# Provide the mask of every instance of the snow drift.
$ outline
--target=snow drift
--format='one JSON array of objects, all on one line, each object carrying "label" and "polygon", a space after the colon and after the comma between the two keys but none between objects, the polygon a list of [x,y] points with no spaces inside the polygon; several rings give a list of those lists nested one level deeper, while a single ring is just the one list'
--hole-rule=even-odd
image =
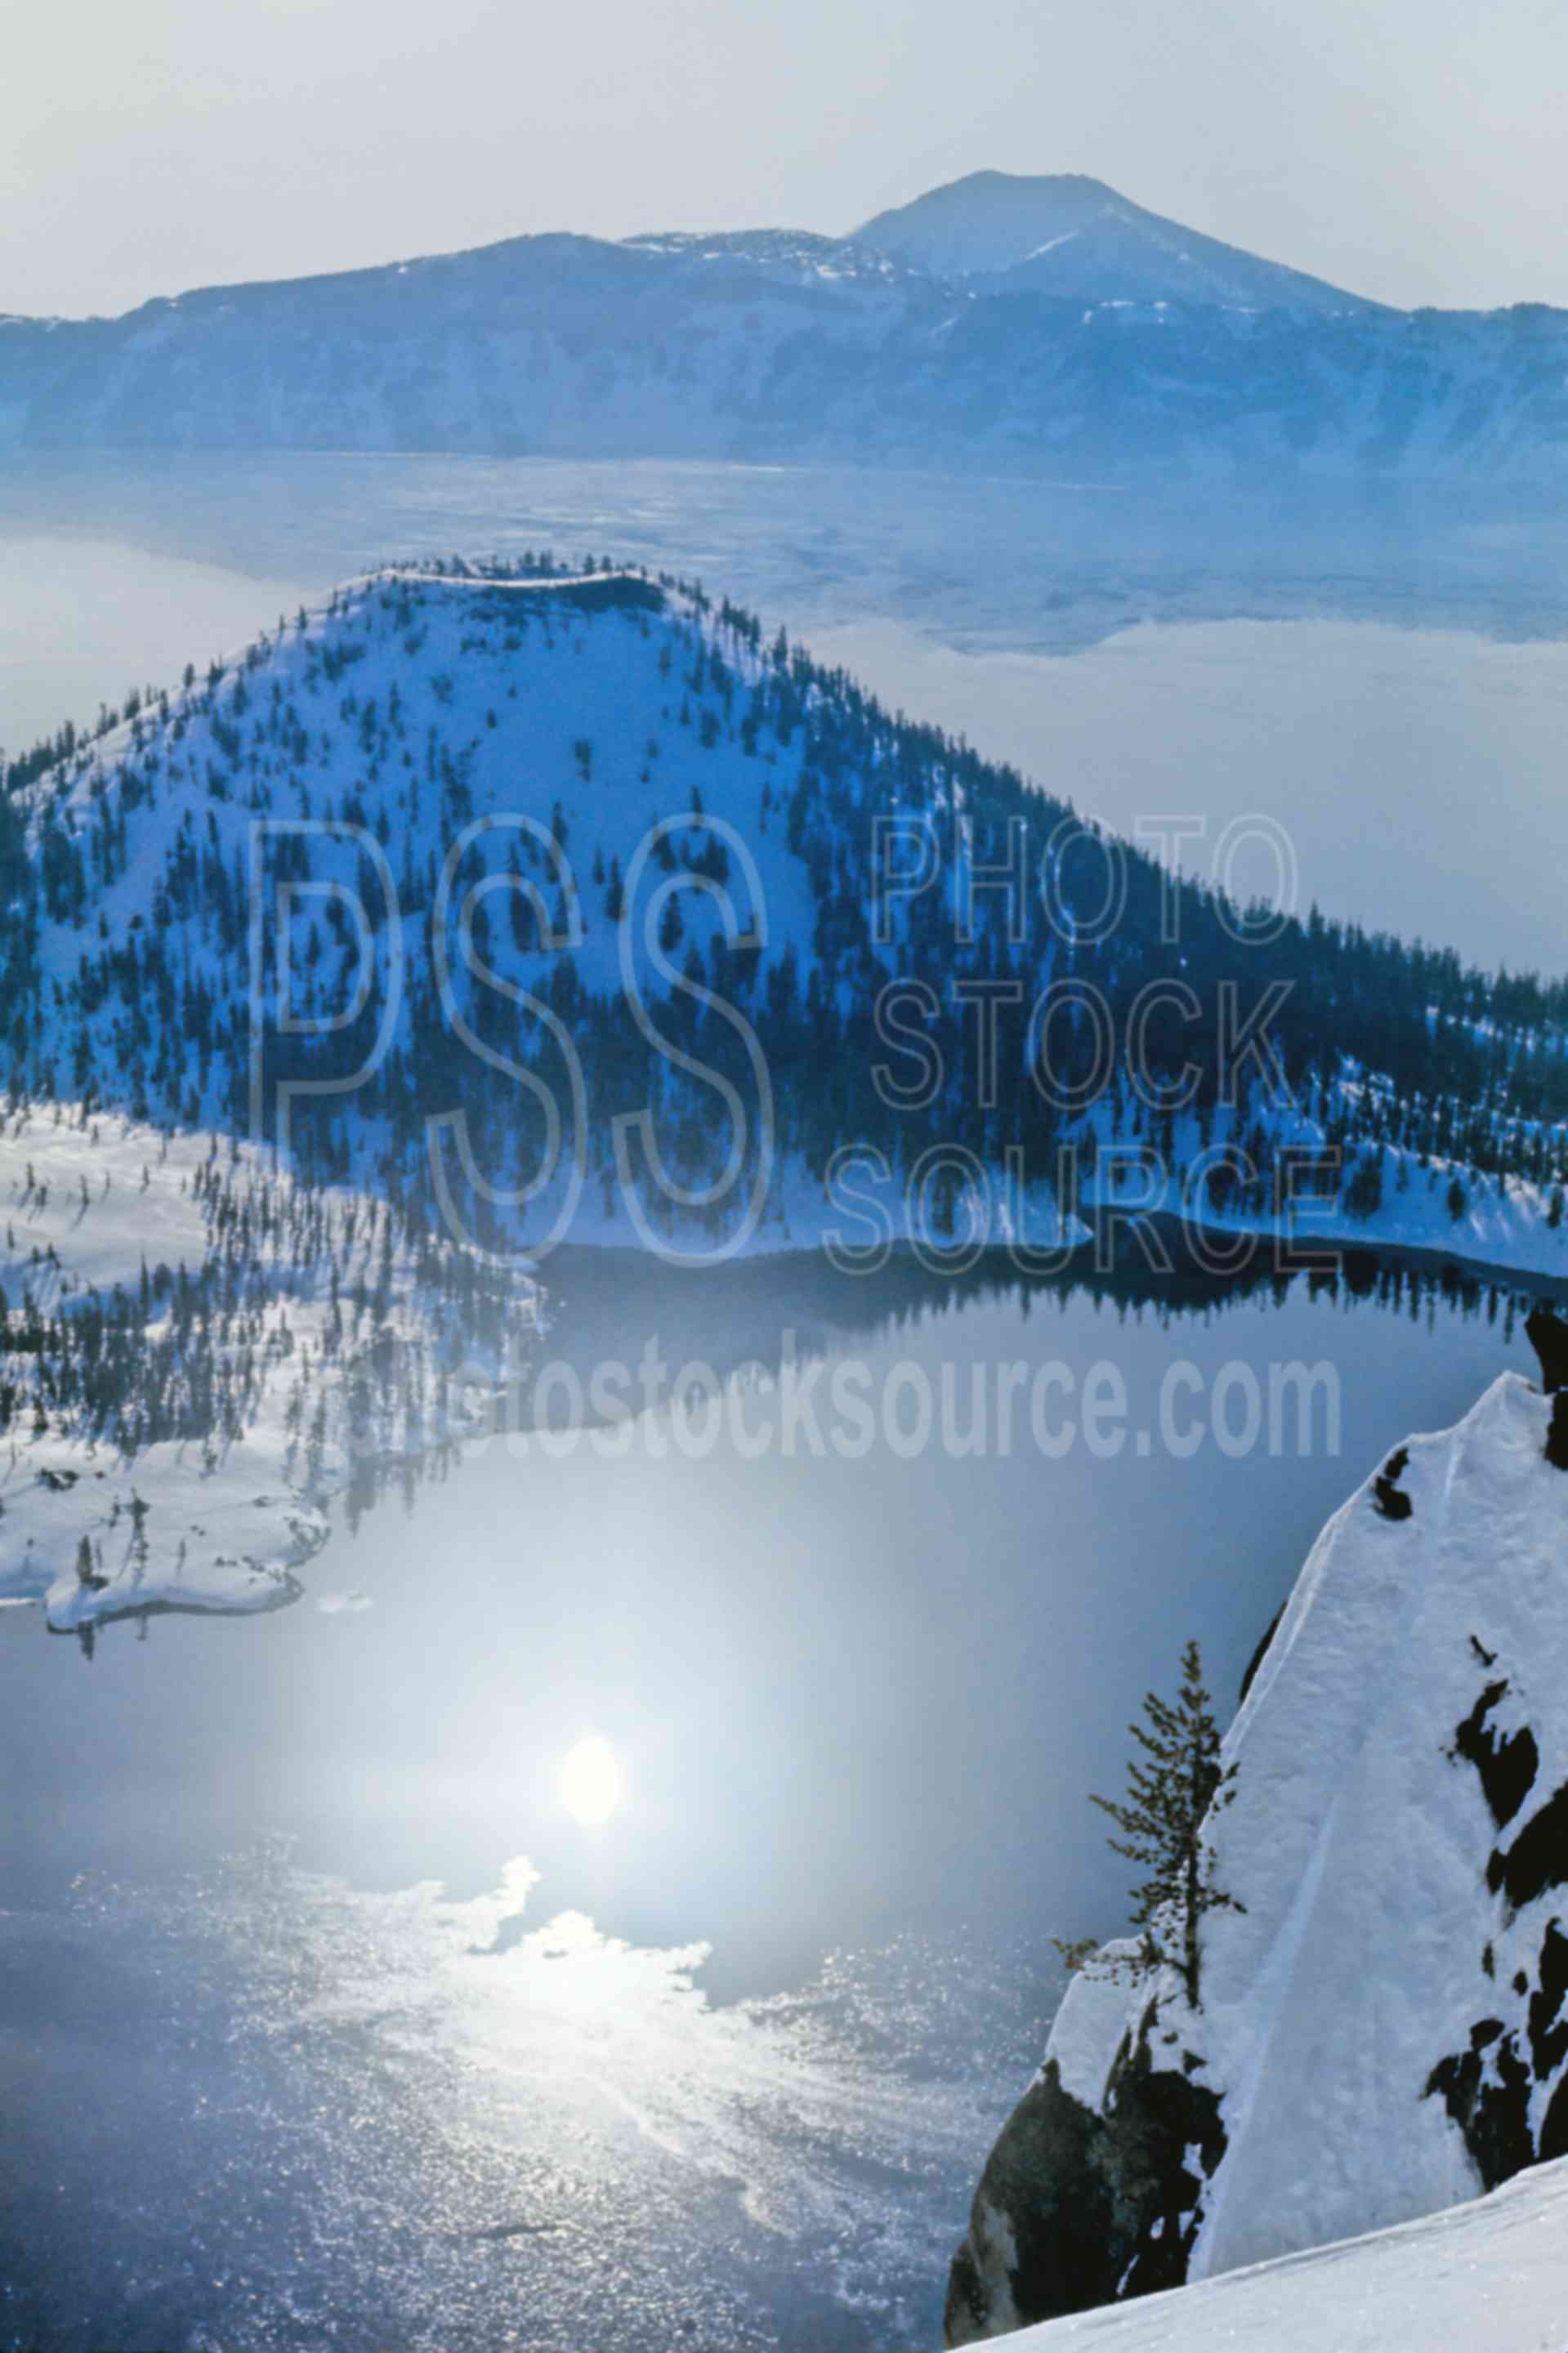
[{"label": "snow drift", "polygon": [[1205,2353],[1220,2344],[1266,2348],[1272,2353],[1420,2353],[1439,2343],[1495,2353],[1546,2353],[1563,2345],[1564,2233],[1568,2220],[1568,2164],[1545,2168],[1454,2212],[1238,2272],[1181,2295],[1152,2297],[1131,2306],[1066,2318],[1029,2331],[1018,2340],[1019,2353],[1059,2353],[1091,2345],[1099,2353]]}]

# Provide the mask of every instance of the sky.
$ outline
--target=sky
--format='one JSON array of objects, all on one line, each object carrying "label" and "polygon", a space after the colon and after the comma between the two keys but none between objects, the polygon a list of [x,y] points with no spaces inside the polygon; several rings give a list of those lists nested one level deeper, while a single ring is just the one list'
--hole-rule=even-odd
[{"label": "sky", "polygon": [[559,227],[611,237],[654,229],[786,225],[836,232],[969,170],[1084,171],[1187,225],[1393,303],[1568,302],[1560,115],[1568,70],[1565,0],[1513,0],[1497,11],[1463,0],[251,0],[240,10],[189,0],[0,0],[0,311],[108,314],[197,285],[343,269]]}]

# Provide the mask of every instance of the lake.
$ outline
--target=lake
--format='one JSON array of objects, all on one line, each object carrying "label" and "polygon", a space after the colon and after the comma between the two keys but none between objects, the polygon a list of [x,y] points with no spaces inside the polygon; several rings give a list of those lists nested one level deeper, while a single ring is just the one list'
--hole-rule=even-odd
[{"label": "lake", "polygon": [[[498,1436],[402,1506],[388,1496],[313,1563],[300,1604],[252,1622],[164,1619],[101,1632],[90,1662],[21,1610],[0,1619],[0,1709],[8,1785],[0,2077],[28,2167],[5,2166],[0,2222],[27,2342],[255,2345],[334,2343],[482,2348],[537,2316],[563,2347],[752,2347],[879,2348],[937,2341],[945,2265],[986,2147],[1030,2072],[1060,1981],[1048,1937],[1116,1929],[1125,1885],[1086,1795],[1121,1786],[1128,1720],[1196,1633],[1224,1712],[1320,1522],[1408,1429],[1452,1421],[1498,1369],[1528,1362],[1510,1299],[1482,1284],[1355,1261],[1337,1282],[1064,1277],[1026,1286],[989,1261],[959,1283],[899,1261],[869,1284],[803,1258],[679,1277],[616,1252],[558,1260],[553,1359],[583,1376],[606,1353],[705,1366],[734,1415],[653,1408],[608,1468],[587,1432]],[[873,1444],[851,1451],[825,1404],[814,1443],[755,1447],[789,1372],[853,1365],[882,1406]],[[1276,1450],[1219,1398],[1291,1363],[1327,1369],[1325,1402]],[[571,1821],[556,1790],[561,1757],[588,1731],[613,1744],[626,1802],[599,1828]],[[1049,1426],[977,1424],[974,1381],[1001,1363],[1055,1371]],[[1063,1399],[1112,1366],[1127,1386],[1124,1444],[1064,1444]],[[1165,1446],[1160,1402],[1181,1367],[1180,1451]],[[917,1448],[919,1386],[937,1402],[934,1440]],[[943,1385],[959,1403],[943,1443]]]},{"label": "lake", "polygon": [[[1126,1880],[1086,1798],[1121,1787],[1128,1720],[1196,1634],[1223,1715],[1322,1521],[1404,1434],[1453,1422],[1499,1370],[1530,1367],[1512,1295],[1443,1271],[1351,1260],[1338,1280],[1152,1278],[1137,1262],[1025,1284],[991,1260],[951,1280],[904,1261],[853,1281],[804,1256],[681,1276],[618,1252],[561,1252],[550,1264],[552,1395],[610,1357],[669,1367],[624,1432],[503,1432],[333,1535],[295,1607],[248,1622],[164,1618],[102,1632],[90,1660],[25,1609],[0,1611],[0,2341],[69,2348],[400,2347],[880,2353],[938,2341],[946,2265],[988,2144],[1033,2067],[1061,1979],[1048,1939],[1118,1928]],[[1107,490],[694,467],[275,458],[82,462],[0,476],[0,739],[12,745],[225,648],[379,554],[540,544],[664,562],[759,606],[912,712],[961,731],[1121,827],[1149,814],[1288,816],[1306,903],[1449,940],[1478,958],[1558,964],[1568,799],[1553,787],[1568,677],[1565,558],[1529,521],[1373,501],[1296,517],[1139,511]],[[589,1733],[612,1745],[625,1801],[598,1826],[562,1806],[561,1760]],[[1319,1376],[1304,1430],[1287,1374]]]}]

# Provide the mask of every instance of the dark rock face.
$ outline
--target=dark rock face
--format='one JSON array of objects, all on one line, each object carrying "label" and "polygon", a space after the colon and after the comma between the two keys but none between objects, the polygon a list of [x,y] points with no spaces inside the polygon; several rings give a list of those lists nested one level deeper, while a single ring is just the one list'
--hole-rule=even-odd
[{"label": "dark rock face", "polygon": [[[1531,1975],[1519,1969],[1512,1978],[1513,2019],[1486,2015],[1472,2027],[1467,2050],[1445,2056],[1433,2069],[1425,2087],[1427,2096],[1440,2096],[1461,2133],[1483,2185],[1489,2190],[1526,2167],[1568,2154],[1568,1937],[1559,1916],[1547,1921]],[[1510,1690],[1501,1677],[1489,1681],[1456,1734],[1452,1756],[1473,1766],[1499,1832],[1516,1820],[1534,1790],[1539,1768],[1539,1745],[1529,1725],[1504,1735],[1489,1720]],[[1568,1887],[1568,1785],[1563,1785],[1532,1810],[1509,1845],[1495,1845],[1486,1866],[1486,1884],[1503,1902],[1509,1919],[1549,1892]],[[1539,2086],[1555,2082],[1538,2131],[1531,2127],[1531,2112]],[[1480,1958],[1487,1977],[1496,1977],[1490,1943]],[[1472,1636],[1472,1649],[1489,1667],[1496,1661]]]},{"label": "dark rock face", "polygon": [[[1009,2220],[1019,2258],[1012,2289],[1021,2316],[1029,2319],[1090,2307],[1111,2292],[1106,2251],[1111,2236],[1112,2200],[1109,2185],[1096,2158],[1104,2128],[1098,2117],[1061,2088],[1054,2061],[1049,2063],[1040,2082],[1033,2085],[1001,2133],[982,2175],[978,2198]],[[974,2225],[952,2261],[945,2318],[946,2345],[960,2346],[988,2334],[995,2298],[973,2242],[978,2234]]]},{"label": "dark rock face", "polygon": [[1517,1912],[1548,1891],[1568,1882],[1568,1784],[1563,1786],[1532,1815],[1508,1850],[1495,1849],[1487,1867],[1487,1883],[1493,1893],[1502,1893],[1511,1912]]},{"label": "dark rock face", "polygon": [[1542,1389],[1548,1396],[1568,1388],[1568,1323],[1549,1307],[1537,1305],[1527,1317],[1524,1330],[1540,1361]]},{"label": "dark rock face", "polygon": [[1399,1484],[1408,1466],[1408,1451],[1401,1447],[1387,1461],[1373,1483],[1374,1506],[1382,1517],[1393,1521],[1402,1521],[1411,1517],[1414,1508],[1411,1499]]},{"label": "dark rock face", "polygon": [[1563,1389],[1554,1394],[1552,1417],[1544,1450],[1545,1459],[1557,1470],[1568,1470],[1568,1389]]},{"label": "dark rock face", "polygon": [[1487,1721],[1492,1710],[1510,1691],[1505,1678],[1488,1684],[1468,1717],[1457,1729],[1454,1752],[1476,1767],[1495,1823],[1500,1830],[1516,1815],[1533,1785],[1539,1763],[1538,1745],[1528,1726],[1512,1735],[1501,1734]]},{"label": "dark rock face", "polygon": [[1526,2120],[1531,2079],[1510,2035],[1504,2037],[1500,2021],[1488,2018],[1472,2029],[1470,2050],[1438,2063],[1427,2083],[1426,2094],[1443,2096],[1448,2114],[1463,2133],[1467,2149],[1486,2189],[1489,2190],[1534,2161],[1535,2152]]},{"label": "dark rock face", "polygon": [[1244,1705],[1285,1613],[1283,1604],[1273,1618],[1255,1651],[1244,1673],[1239,1690],[1237,1707]]},{"label": "dark rock face", "polygon": [[[1110,2072],[1103,2108],[1093,2112],[1062,2087],[1054,2060],[1022,2101],[993,2147],[977,2191],[969,2232],[952,2261],[946,2316],[946,2344],[957,2348],[1017,2327],[1182,2284],[1202,2218],[1204,2189],[1225,2150],[1218,2094],[1192,2079],[1201,2063],[1185,2053],[1181,2070],[1153,2063],[1161,2031],[1157,2003],[1150,2001],[1135,2037],[1127,2037]],[[1186,2159],[1198,2151],[1196,2172]]]}]

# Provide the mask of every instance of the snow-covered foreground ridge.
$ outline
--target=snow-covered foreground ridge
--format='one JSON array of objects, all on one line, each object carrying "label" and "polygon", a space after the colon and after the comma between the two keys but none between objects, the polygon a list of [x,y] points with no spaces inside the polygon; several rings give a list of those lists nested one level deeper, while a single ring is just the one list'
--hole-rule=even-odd
[{"label": "snow-covered foreground ridge", "polygon": [[1428,2353],[1441,2346],[1464,2353],[1559,2353],[1568,2343],[1568,2161],[1542,2168],[1462,2208],[1388,2231],[1259,2265],[1195,2287],[1061,2320],[1025,2331],[1012,2340],[1022,2353],[1208,2353],[1231,2345],[1255,2353]]},{"label": "snow-covered foreground ridge", "polygon": [[1210,1819],[1215,1883],[1245,1909],[1213,1911],[1204,1922],[1201,2009],[1191,2010],[1171,1968],[1140,1964],[1134,1945],[1108,1947],[1069,1985],[1038,2076],[992,2151],[952,2274],[948,2342],[962,2344],[1045,2317],[1181,2284],[1446,2209],[1568,2147],[1568,1475],[1547,1454],[1568,1460],[1560,1401],[1506,1374],[1453,1430],[1411,1440],[1373,1472],[1314,1546],[1224,1746],[1234,1799]]},{"label": "snow-covered foreground ridge", "polygon": [[[1414,1243],[1502,1266],[1568,1271],[1568,989],[1308,916],[1255,939],[1224,895],[1081,825],[1067,805],[934,729],[898,717],[745,612],[678,580],[542,559],[514,567],[402,567],[362,579],[231,657],[11,762],[0,807],[0,1077],[16,1100],[67,1097],[170,1128],[288,1140],[304,1174],[402,1203],[436,1229],[491,1248],[542,1250],[552,1239],[677,1241],[689,1255],[809,1243],[833,1229],[864,1250],[925,1219],[961,1250],[984,1240],[1047,1249],[1075,1229],[1060,1152],[1076,1152],[1076,1201],[1194,1208],[1215,1227],[1269,1228],[1285,1183],[1281,1152],[1326,1155],[1301,1189],[1325,1193],[1312,1230]],[[1107,1159],[1109,1146],[1159,1161],[1163,1188]],[[1041,1086],[1041,1005],[1052,1006],[1049,1087]],[[1085,988],[1103,1000],[1110,1040],[1082,1009]]]},{"label": "snow-covered foreground ridge", "polygon": [[300,1597],[297,1570],[324,1541],[331,1497],[362,1509],[391,1475],[410,1480],[483,1409],[472,1378],[507,1379],[531,1340],[535,1287],[509,1269],[502,1278],[447,1247],[414,1239],[392,1208],[338,1188],[314,1191],[278,1175],[263,1154],[215,1136],[163,1133],[63,1104],[0,1118],[0,1276],[5,1316],[0,1347],[0,1606],[41,1605],[50,1630],[76,1633],[87,1651],[104,1624],[172,1609],[238,1614],[279,1607]]}]

